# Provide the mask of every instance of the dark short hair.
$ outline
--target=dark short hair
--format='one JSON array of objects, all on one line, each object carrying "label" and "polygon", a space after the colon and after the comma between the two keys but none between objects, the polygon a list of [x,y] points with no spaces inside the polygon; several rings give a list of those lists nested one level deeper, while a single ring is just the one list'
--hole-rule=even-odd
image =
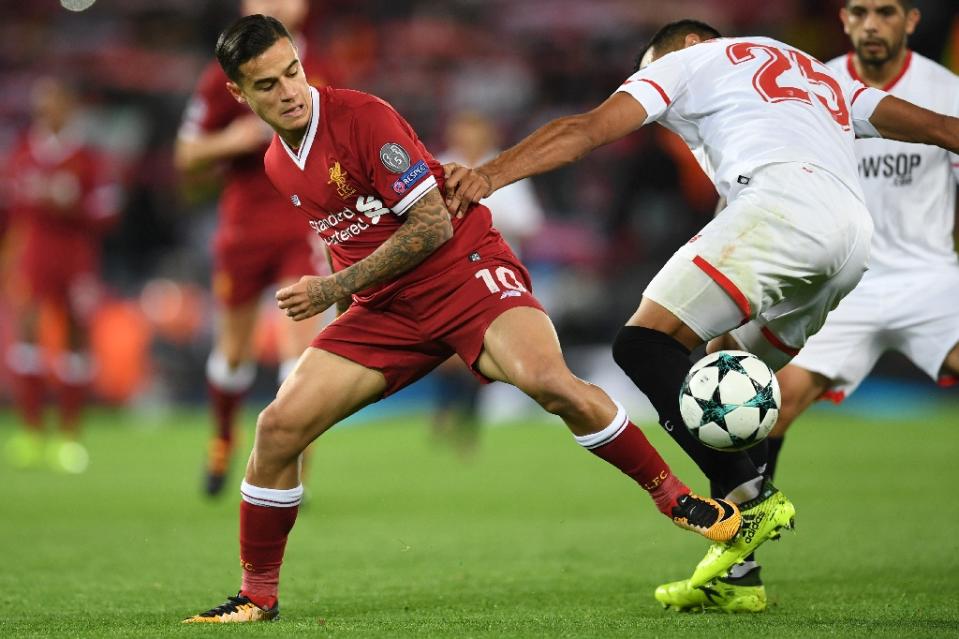
[{"label": "dark short hair", "polygon": [[281,38],[285,37],[292,42],[292,37],[283,24],[275,18],[258,13],[240,18],[221,33],[216,44],[215,53],[217,60],[228,77],[235,82],[239,82],[241,75],[239,67],[248,61],[262,54]]},{"label": "dark short hair", "polygon": [[[907,12],[914,8],[915,3],[914,0],[896,0],[902,8],[904,12]],[[846,0],[845,5],[848,10],[851,0]]]},{"label": "dark short hair", "polygon": [[680,47],[687,34],[695,33],[705,39],[717,38],[722,37],[718,30],[703,22],[691,19],[684,19],[667,24],[659,29],[652,37],[637,57],[634,71],[638,71],[642,60],[648,51],[652,48],[673,50]]}]

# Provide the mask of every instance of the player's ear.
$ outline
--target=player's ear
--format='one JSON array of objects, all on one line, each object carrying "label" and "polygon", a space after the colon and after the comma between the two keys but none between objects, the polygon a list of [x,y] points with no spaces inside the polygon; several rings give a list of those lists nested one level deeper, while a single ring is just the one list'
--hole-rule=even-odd
[{"label": "player's ear", "polygon": [[843,25],[844,34],[849,35],[849,27],[848,25],[849,13],[845,6],[842,6],[839,11],[839,17]]},{"label": "player's ear", "polygon": [[912,35],[914,32],[921,18],[921,14],[918,8],[911,8],[906,14],[905,29],[906,35]]},{"label": "player's ear", "polygon": [[700,35],[695,33],[688,33],[684,39],[684,44],[683,48],[686,48],[695,44],[702,42],[702,39]]},{"label": "player's ear", "polygon": [[240,103],[246,104],[246,101],[239,86],[233,81],[228,81],[226,84],[227,89],[234,98],[236,100]]}]

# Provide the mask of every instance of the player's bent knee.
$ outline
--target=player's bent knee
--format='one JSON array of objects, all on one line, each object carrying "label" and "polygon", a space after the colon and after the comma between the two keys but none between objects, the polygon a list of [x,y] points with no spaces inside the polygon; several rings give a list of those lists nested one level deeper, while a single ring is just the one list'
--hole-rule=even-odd
[{"label": "player's bent knee", "polygon": [[267,406],[258,416],[256,428],[256,446],[258,454],[283,459],[295,459],[305,448],[308,443],[305,436],[306,426],[284,414],[283,410],[274,403]]},{"label": "player's bent knee", "polygon": [[564,415],[576,410],[581,398],[578,389],[577,380],[565,366],[558,367],[538,367],[534,370],[529,371],[516,385],[548,412],[557,415]]}]

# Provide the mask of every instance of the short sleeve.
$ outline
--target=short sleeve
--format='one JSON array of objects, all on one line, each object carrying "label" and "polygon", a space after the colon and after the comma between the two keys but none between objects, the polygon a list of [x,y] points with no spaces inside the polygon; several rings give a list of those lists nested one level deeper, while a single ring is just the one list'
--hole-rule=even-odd
[{"label": "short sleeve", "polygon": [[217,65],[213,64],[205,69],[186,107],[182,123],[178,132],[178,137],[188,140],[197,138],[201,135],[222,129],[235,118],[240,107],[226,88],[227,77]]},{"label": "short sleeve", "polygon": [[672,103],[685,88],[688,81],[688,76],[679,51],[666,55],[629,77],[616,91],[629,94],[643,106],[649,116],[644,124],[660,119]]},{"label": "short sleeve", "polygon": [[850,116],[856,138],[877,138],[882,136],[869,120],[880,101],[888,95],[885,91],[865,85],[857,80],[843,84],[845,96],[850,109]]},{"label": "short sleeve", "polygon": [[382,201],[398,216],[404,214],[429,191],[438,185],[430,167],[433,158],[426,152],[412,128],[394,109],[384,102],[377,100],[363,105],[355,111],[354,128],[360,162]]}]

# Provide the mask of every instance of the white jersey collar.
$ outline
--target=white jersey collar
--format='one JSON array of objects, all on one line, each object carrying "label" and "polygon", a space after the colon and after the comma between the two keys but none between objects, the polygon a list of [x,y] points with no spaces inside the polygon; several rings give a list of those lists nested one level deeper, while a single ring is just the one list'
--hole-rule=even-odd
[{"label": "white jersey collar", "polygon": [[319,93],[316,88],[310,86],[310,92],[312,104],[311,117],[307,130],[299,149],[295,152],[280,136],[280,141],[283,147],[292,161],[301,171],[305,170],[306,162],[317,132],[320,115],[320,106]]}]

